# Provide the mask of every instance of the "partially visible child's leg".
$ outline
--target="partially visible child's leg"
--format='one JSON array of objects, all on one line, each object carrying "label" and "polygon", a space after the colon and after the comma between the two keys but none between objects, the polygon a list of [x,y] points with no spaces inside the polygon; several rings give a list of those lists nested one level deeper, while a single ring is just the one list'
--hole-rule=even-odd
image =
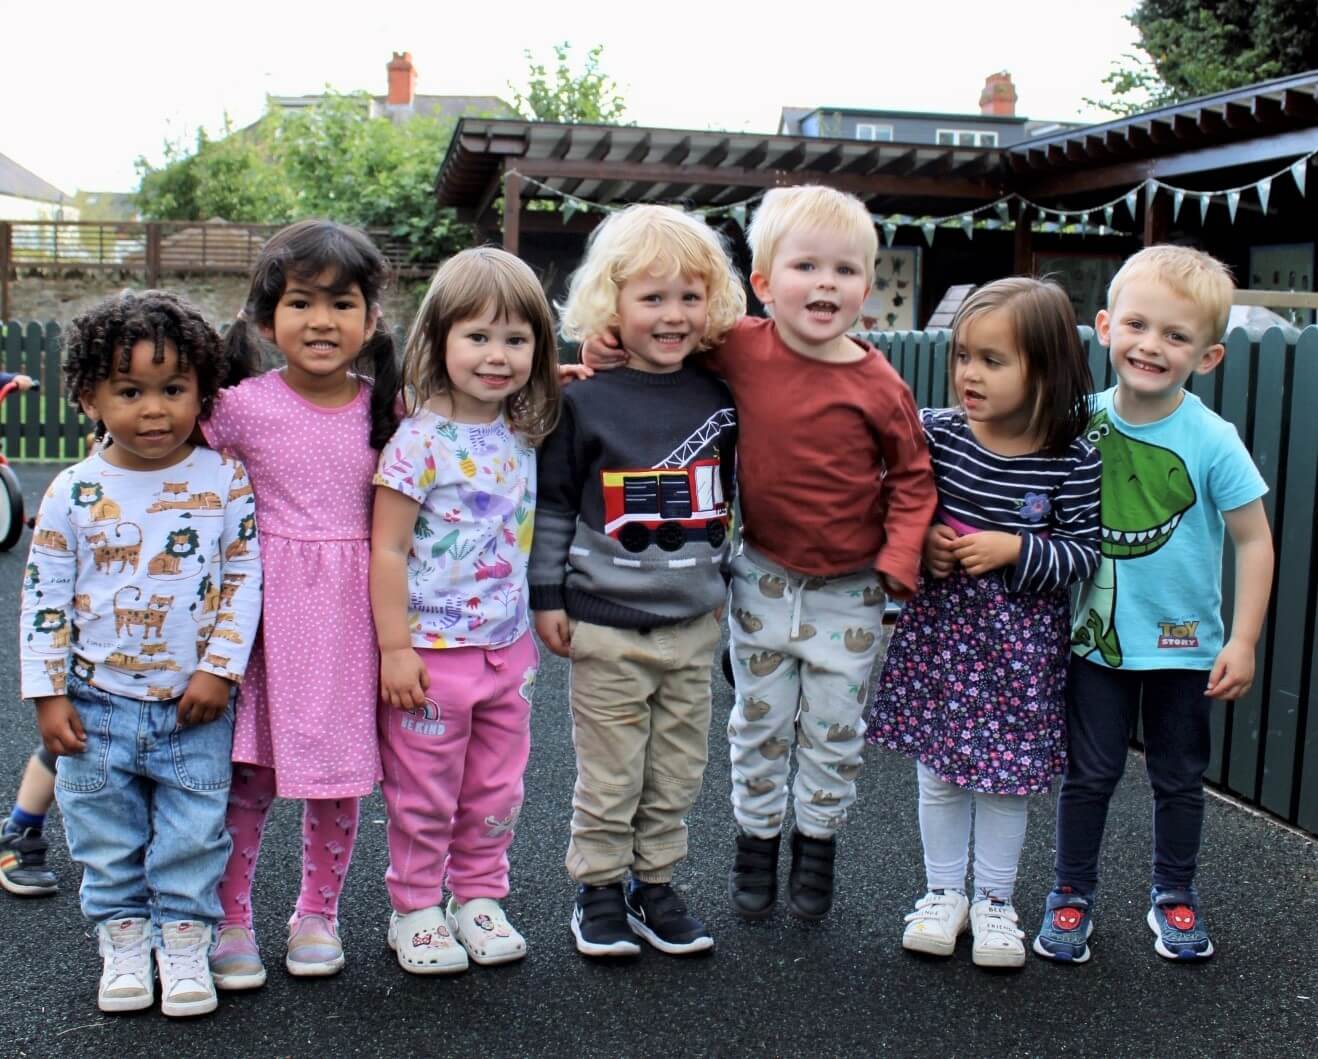
[{"label": "partially visible child's leg", "polygon": [[974,843],[974,898],[969,912],[974,939],[971,958],[977,965],[991,967],[1021,967],[1025,961],[1024,932],[1017,927],[1018,917],[1013,904],[1013,894],[1028,818],[1027,797],[977,792],[975,796]]},{"label": "partially visible child's leg", "polygon": [[642,790],[651,722],[650,701],[660,685],[663,667],[649,632],[576,622],[572,633],[573,657],[570,675],[570,694],[577,773],[574,789],[570,839],[564,865],[578,886],[571,923],[577,950],[587,956],[611,957],[636,955],[640,950],[627,919],[622,883],[634,860],[634,819]]},{"label": "partially visible child's leg", "polygon": [[446,909],[446,923],[474,961],[483,964],[498,964],[522,958],[526,952],[525,939],[508,921],[499,901],[508,894],[508,851],[523,801],[523,779],[530,748],[530,709],[539,655],[530,631],[507,648],[484,650],[485,681],[471,692],[478,701],[472,713],[465,768],[449,848],[447,883],[453,896]]},{"label": "partially visible child's leg", "polygon": [[418,974],[452,973],[467,969],[467,954],[448,931],[443,906],[443,881],[471,730],[472,688],[485,669],[484,652],[476,647],[418,651],[430,677],[425,706],[408,712],[381,704],[379,718],[380,749],[383,774],[382,791],[387,809],[387,836],[390,858],[385,880],[393,910],[387,938],[404,970]]},{"label": "partially visible child's leg", "polygon": [[42,833],[46,815],[55,798],[55,757],[40,746],[31,756],[25,769],[11,814],[0,830],[0,886],[12,893],[22,896],[38,896],[54,894],[58,889],[56,876],[46,866],[47,841]]},{"label": "partially visible child's leg", "polygon": [[267,818],[275,797],[276,786],[274,770],[262,766],[237,762],[233,768],[226,815],[226,827],[232,838],[232,852],[219,886],[219,893],[223,909],[222,929],[235,926],[251,929],[253,924],[252,893],[254,878]]},{"label": "partially visible child's leg", "polygon": [[353,853],[359,822],[360,798],[343,798],[339,799],[308,799],[304,802],[303,823],[303,875],[301,888],[295,911],[295,917],[314,915],[325,917],[332,922],[337,920],[339,901]]},{"label": "partially visible child's leg", "polygon": [[957,939],[967,926],[969,905],[964,892],[971,824],[972,793],[949,782],[921,763],[917,763],[919,821],[926,873],[927,893],[916,902],[914,911],[906,916],[902,944],[904,949],[939,956],[951,956]]},{"label": "partially visible child's leg", "polygon": [[1067,695],[1068,761],[1057,803],[1055,886],[1046,901],[1044,920],[1033,946],[1037,954],[1062,961],[1083,962],[1089,958],[1088,938],[1093,928],[1091,916],[1098,879],[1098,863],[1110,799],[1124,771],[1132,728],[1138,708],[1142,675],[1112,669],[1072,656]]},{"label": "partially visible child's leg", "polygon": [[1194,883],[1201,840],[1204,809],[1203,778],[1209,763],[1211,748],[1211,702],[1204,693],[1207,679],[1205,671],[1161,670],[1144,674],[1143,736],[1147,769],[1154,795],[1152,906],[1147,920],[1158,937],[1155,947],[1159,954],[1169,959],[1192,959],[1210,957],[1214,949],[1201,915]]},{"label": "partially visible child's leg", "polygon": [[701,921],[689,913],[684,901],[671,886],[674,865],[687,857],[688,841],[686,818],[700,791],[707,762],[711,705],[711,674],[715,652],[721,639],[721,626],[712,613],[673,625],[654,629],[650,635],[663,664],[661,683],[652,699],[649,740],[645,752],[644,782],[636,812],[633,878],[626,897],[631,928],[659,950],[676,955],[705,951],[713,947],[713,939]]}]

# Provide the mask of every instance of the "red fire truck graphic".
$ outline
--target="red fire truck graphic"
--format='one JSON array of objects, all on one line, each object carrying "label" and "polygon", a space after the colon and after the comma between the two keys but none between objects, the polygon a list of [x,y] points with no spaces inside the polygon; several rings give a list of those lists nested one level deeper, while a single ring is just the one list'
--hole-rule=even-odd
[{"label": "red fire truck graphic", "polygon": [[655,468],[608,470],[601,472],[604,501],[605,533],[619,541],[628,552],[641,552],[654,543],[666,551],[678,551],[689,542],[704,540],[717,550],[727,537],[729,514],[720,476],[719,458],[692,459],[718,438],[719,432],[734,423],[734,412],[728,408],[715,413]]}]

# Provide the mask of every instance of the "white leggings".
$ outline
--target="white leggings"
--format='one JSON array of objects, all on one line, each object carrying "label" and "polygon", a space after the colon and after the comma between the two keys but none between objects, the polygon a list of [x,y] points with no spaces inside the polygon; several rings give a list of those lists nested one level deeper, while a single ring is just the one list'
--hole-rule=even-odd
[{"label": "white leggings", "polygon": [[974,802],[974,894],[1011,902],[1027,821],[1028,802],[1026,797],[973,792],[947,782],[922,764],[917,763],[919,794],[919,818],[924,854],[928,889],[949,889],[964,891],[971,830],[971,807]]}]

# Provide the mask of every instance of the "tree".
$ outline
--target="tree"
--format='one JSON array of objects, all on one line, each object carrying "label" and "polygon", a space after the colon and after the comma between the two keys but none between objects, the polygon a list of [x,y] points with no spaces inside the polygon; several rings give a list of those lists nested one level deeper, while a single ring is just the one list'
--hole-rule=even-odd
[{"label": "tree", "polygon": [[147,219],[203,220],[218,217],[237,222],[282,223],[317,215],[363,227],[384,227],[409,241],[413,260],[433,261],[471,243],[469,230],[457,222],[454,211],[437,207],[433,191],[434,175],[451,137],[452,122],[422,115],[397,125],[387,117],[371,117],[369,96],[328,91],[315,105],[290,111],[271,104],[259,122],[235,132],[226,122],[224,137],[215,139],[200,130],[193,151],[166,143],[164,164],[158,168],[139,158],[138,208]]},{"label": "tree", "polygon": [[1127,114],[1318,67],[1318,24],[1313,0],[1141,0],[1127,19],[1139,30],[1142,55],[1127,55],[1103,80],[1113,95],[1107,100],[1085,100],[1117,114]]},{"label": "tree", "polygon": [[529,65],[526,92],[510,83],[514,108],[526,119],[551,122],[597,124],[618,124],[627,107],[615,82],[599,68],[604,45],[597,44],[587,52],[584,66],[580,73],[573,73],[570,60],[571,44],[565,42],[552,46],[558,66],[551,77],[543,63],[538,63],[530,50],[523,52]]}]

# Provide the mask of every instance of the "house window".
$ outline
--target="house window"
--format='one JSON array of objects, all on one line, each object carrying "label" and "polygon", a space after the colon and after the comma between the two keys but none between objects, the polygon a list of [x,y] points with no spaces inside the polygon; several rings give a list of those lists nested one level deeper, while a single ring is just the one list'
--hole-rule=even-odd
[{"label": "house window", "polygon": [[855,137],[860,140],[893,142],[893,126],[884,124],[858,123],[856,127]]},{"label": "house window", "polygon": [[950,146],[965,146],[996,147],[998,143],[998,133],[994,131],[982,131],[967,129],[937,129],[936,134],[936,144]]}]

